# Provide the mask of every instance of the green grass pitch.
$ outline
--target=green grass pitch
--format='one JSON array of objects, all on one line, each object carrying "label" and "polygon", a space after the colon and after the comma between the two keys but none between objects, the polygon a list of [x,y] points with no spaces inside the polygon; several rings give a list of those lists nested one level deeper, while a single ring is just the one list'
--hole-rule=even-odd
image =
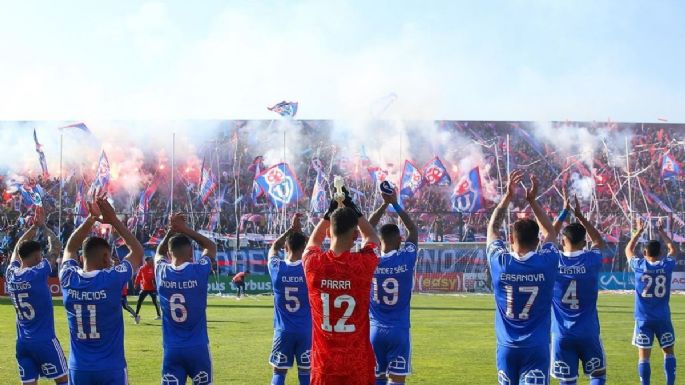
[{"label": "green grass pitch", "polygon": [[[485,295],[448,296],[416,295],[412,302],[413,374],[407,383],[416,384],[496,384],[493,297]],[[269,355],[272,335],[272,299],[267,296],[257,296],[237,301],[233,298],[209,297],[208,322],[214,366],[215,384],[269,384],[271,371],[267,361]],[[633,329],[633,295],[601,294],[599,305],[603,339],[607,355],[609,384],[635,384],[639,382],[636,372],[637,351],[630,343]],[[148,299],[142,311],[143,322],[136,326],[126,314],[126,350],[131,385],[148,385],[159,384],[161,359],[162,355],[160,321],[153,321],[154,311]],[[0,384],[19,384],[14,354],[15,314],[8,298],[1,298],[0,306]],[[672,315],[677,337],[685,338],[685,295],[673,295],[671,301]],[[65,314],[58,299],[55,304],[57,334],[64,348],[68,350],[69,343]],[[652,384],[664,384],[663,359],[660,352],[652,357]],[[685,362],[684,343],[676,343],[676,354],[681,362]],[[678,376],[678,383],[684,383],[685,372],[681,363]],[[288,376],[287,385],[297,384],[295,373]],[[587,379],[581,378],[579,384],[587,384]],[[49,384],[54,382],[43,381],[39,384]]]}]

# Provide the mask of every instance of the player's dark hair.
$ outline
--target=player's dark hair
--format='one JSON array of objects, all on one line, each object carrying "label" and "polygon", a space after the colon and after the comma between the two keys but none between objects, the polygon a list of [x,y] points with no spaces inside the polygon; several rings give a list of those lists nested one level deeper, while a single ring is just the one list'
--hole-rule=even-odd
[{"label": "player's dark hair", "polygon": [[358,223],[358,217],[356,212],[353,209],[346,207],[336,209],[331,215],[330,218],[330,227],[333,234],[337,236],[341,236],[349,232],[357,227]]},{"label": "player's dark hair", "polygon": [[186,247],[192,247],[192,243],[189,237],[183,234],[177,234],[172,236],[169,240],[169,249],[173,252],[177,252]]},{"label": "player's dark hair", "polygon": [[297,232],[290,234],[286,237],[286,243],[291,252],[298,252],[304,250],[306,244],[308,239],[304,234]]},{"label": "player's dark hair", "polygon": [[389,240],[395,237],[399,237],[401,235],[399,227],[395,224],[389,223],[381,226],[379,230],[379,234],[381,239],[385,241]]},{"label": "player's dark hair", "polygon": [[104,251],[109,251],[110,247],[109,243],[105,239],[98,237],[89,237],[82,243],[82,253],[84,258],[87,259],[93,256],[97,253]]},{"label": "player's dark hair", "polygon": [[17,251],[19,256],[22,260],[31,256],[33,253],[40,252],[42,248],[40,243],[36,241],[31,240],[22,241],[18,246]]},{"label": "player's dark hair", "polygon": [[652,257],[659,257],[661,253],[661,244],[659,241],[655,240],[651,240],[647,242],[646,246],[647,256]]},{"label": "player's dark hair", "polygon": [[586,230],[581,224],[576,222],[577,223],[572,223],[564,227],[562,231],[562,235],[570,241],[572,245],[577,245],[584,241],[586,237]]},{"label": "player's dark hair", "polygon": [[539,227],[536,221],[529,219],[519,219],[513,224],[513,228],[512,235],[514,239],[518,244],[522,246],[531,248],[536,246],[539,241]]}]

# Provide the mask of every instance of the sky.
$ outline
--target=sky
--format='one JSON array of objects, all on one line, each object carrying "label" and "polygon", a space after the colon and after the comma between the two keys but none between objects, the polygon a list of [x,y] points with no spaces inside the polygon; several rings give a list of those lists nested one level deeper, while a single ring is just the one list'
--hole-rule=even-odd
[{"label": "sky", "polygon": [[[265,107],[285,99],[300,102],[298,117],[305,119],[398,119],[651,121],[685,122],[685,22],[685,1],[594,0],[560,1],[527,0],[493,1],[186,1],[74,0],[70,1],[0,0],[0,120],[174,119],[266,119],[275,117]],[[392,93],[398,97],[380,116],[377,107]]]}]

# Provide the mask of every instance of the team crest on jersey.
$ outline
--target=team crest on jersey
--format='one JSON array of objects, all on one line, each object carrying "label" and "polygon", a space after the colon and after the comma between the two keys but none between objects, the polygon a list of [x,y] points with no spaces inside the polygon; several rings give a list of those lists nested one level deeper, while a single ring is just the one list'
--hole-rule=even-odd
[{"label": "team crest on jersey", "polygon": [[525,373],[524,378],[524,385],[546,385],[546,376],[541,370],[535,369],[529,371]]},{"label": "team crest on jersey", "polygon": [[167,373],[168,374],[164,374],[162,378],[162,385],[179,385],[179,381],[177,377],[171,374]]},{"label": "team crest on jersey", "polygon": [[193,378],[193,384],[196,385],[209,384],[209,375],[206,371],[201,371],[194,377]]},{"label": "team crest on jersey", "polygon": [[114,270],[120,273],[124,273],[128,271],[128,269],[126,265],[124,264],[120,264],[116,266],[115,266]]},{"label": "team crest on jersey", "polygon": [[553,370],[554,374],[560,377],[566,377],[570,376],[570,367],[565,362],[561,361],[555,361],[553,365]]},{"label": "team crest on jersey", "polygon": [[411,243],[407,243],[406,245],[405,243],[405,251],[410,253],[414,253],[417,250],[415,245]]},{"label": "team crest on jersey", "polygon": [[199,264],[204,265],[205,265],[209,264],[209,262],[206,258],[202,258],[199,260]]},{"label": "team crest on jersey", "polygon": [[498,373],[498,385],[511,385],[511,382],[505,372],[500,370]]}]

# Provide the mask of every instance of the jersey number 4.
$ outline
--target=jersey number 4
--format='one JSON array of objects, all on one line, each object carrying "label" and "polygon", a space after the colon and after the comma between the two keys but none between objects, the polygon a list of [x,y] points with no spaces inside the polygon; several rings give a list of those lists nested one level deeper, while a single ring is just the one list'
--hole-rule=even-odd
[{"label": "jersey number 4", "polygon": [[535,286],[524,286],[518,287],[518,293],[525,293],[529,294],[528,300],[521,311],[517,316],[514,312],[514,290],[513,286],[509,285],[505,285],[506,295],[506,305],[507,303],[506,312],[506,317],[511,319],[528,320],[529,318],[529,313],[534,303],[539,291],[539,287]]},{"label": "jersey number 4", "polygon": [[567,289],[562,299],[562,303],[569,305],[570,309],[574,310],[578,310],[580,308],[579,301],[577,297],[577,280],[571,280]]},{"label": "jersey number 4", "polygon": [[341,318],[336,321],[335,326],[331,326],[330,307],[330,294],[321,292],[320,296],[322,301],[323,319],[321,327],[324,331],[342,333],[351,333],[356,331],[355,325],[348,325],[346,323],[353,313],[356,303],[355,299],[349,295],[341,295],[335,298],[333,302],[334,308],[339,309],[343,307],[343,304],[348,304]]}]

